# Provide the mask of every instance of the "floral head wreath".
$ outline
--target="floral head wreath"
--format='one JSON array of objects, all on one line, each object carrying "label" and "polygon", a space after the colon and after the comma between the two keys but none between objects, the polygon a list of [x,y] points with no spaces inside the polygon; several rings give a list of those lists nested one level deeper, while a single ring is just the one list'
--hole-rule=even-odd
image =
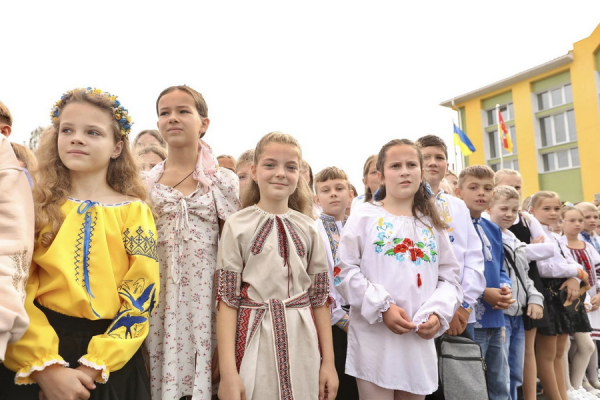
[{"label": "floral head wreath", "polygon": [[114,117],[117,121],[120,128],[121,136],[127,136],[131,130],[132,123],[131,118],[128,114],[128,110],[123,107],[117,99],[118,97],[107,92],[103,92],[102,90],[89,87],[85,88],[71,90],[61,96],[61,99],[56,102],[52,108],[50,115],[53,123],[58,122],[59,110],[63,105],[63,101],[77,90],[84,91],[87,95],[104,96],[110,99]]}]

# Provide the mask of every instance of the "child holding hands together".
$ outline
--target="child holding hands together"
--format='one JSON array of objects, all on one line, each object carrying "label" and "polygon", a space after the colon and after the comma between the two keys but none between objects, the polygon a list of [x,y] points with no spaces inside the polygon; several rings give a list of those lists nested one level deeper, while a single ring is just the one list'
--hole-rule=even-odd
[{"label": "child holding hands together", "polygon": [[436,390],[438,383],[435,345],[432,339],[447,330],[454,313],[463,300],[459,277],[460,269],[452,250],[446,229],[423,183],[423,160],[420,150],[409,139],[392,140],[382,147],[377,160],[377,174],[381,183],[380,194],[381,201],[366,204],[352,213],[342,233],[339,246],[340,270],[336,287],[351,306],[346,373],[356,377],[361,398],[419,400]]}]

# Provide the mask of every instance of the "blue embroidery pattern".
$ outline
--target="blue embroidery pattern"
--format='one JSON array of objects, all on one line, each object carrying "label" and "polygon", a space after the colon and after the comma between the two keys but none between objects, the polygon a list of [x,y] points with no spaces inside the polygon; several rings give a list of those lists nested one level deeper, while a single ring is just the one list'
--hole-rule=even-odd
[{"label": "blue embroidery pattern", "polygon": [[[148,319],[148,317],[157,304],[155,283],[146,286],[145,278],[139,278],[130,286],[131,281],[124,281],[119,288],[119,294],[130,301],[131,307],[125,303],[125,308],[120,311],[114,319],[112,324],[107,333],[110,337],[121,339],[134,338],[139,336],[142,332],[144,327],[138,325],[145,323]],[[136,314],[138,310],[142,315],[131,315],[132,310]]]},{"label": "blue embroidery pattern", "polygon": [[128,227],[123,233],[123,242],[126,250],[129,255],[141,255],[152,259],[158,261],[156,241],[154,231],[153,233],[150,229],[146,235],[144,230],[140,225],[133,235]]},{"label": "blue embroidery pattern", "polygon": [[94,310],[92,303],[92,299],[95,298],[91,290],[90,283],[89,259],[90,259],[91,242],[97,221],[97,213],[95,213],[93,218],[92,216],[91,208],[99,203],[87,200],[80,204],[77,210],[77,214],[84,215],[84,220],[76,241],[75,254],[74,258],[75,264],[75,278],[77,283],[80,283],[80,264],[83,270],[83,284],[89,297],[89,302],[92,312],[99,318],[101,318],[99,314]]},{"label": "blue embroidery pattern", "polygon": [[384,218],[380,218],[376,229],[378,233],[376,239],[373,243],[375,246],[376,253],[382,253],[385,255],[395,257],[397,261],[402,262],[408,259],[418,266],[423,262],[436,262],[438,254],[435,239],[431,230],[426,228],[421,230],[422,237],[420,241],[415,242],[410,238],[406,238],[394,237],[394,228],[392,223],[388,222],[384,222]]}]

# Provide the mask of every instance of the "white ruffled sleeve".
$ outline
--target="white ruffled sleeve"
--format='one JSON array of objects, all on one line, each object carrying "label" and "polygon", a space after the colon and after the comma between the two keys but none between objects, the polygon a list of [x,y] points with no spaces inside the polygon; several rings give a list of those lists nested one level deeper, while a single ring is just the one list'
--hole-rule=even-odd
[{"label": "white ruffled sleeve", "polygon": [[438,283],[436,288],[430,297],[426,300],[413,317],[413,321],[417,326],[427,321],[432,314],[437,315],[440,322],[440,328],[435,337],[441,336],[449,327],[449,324],[459,306],[463,301],[463,292],[460,280],[460,267],[452,250],[449,238],[445,231],[441,232],[434,230],[435,236],[439,251],[438,276]]},{"label": "white ruffled sleeve", "polygon": [[341,237],[338,252],[340,260],[339,268],[340,272],[338,276],[340,279],[335,287],[340,293],[349,303],[352,308],[360,311],[361,315],[371,324],[382,321],[382,313],[388,310],[390,304],[395,304],[393,298],[382,285],[371,283],[363,274],[361,270],[361,263],[364,244],[362,242],[365,232],[365,226],[360,226],[365,224],[368,218],[363,218],[350,216],[347,222]]}]

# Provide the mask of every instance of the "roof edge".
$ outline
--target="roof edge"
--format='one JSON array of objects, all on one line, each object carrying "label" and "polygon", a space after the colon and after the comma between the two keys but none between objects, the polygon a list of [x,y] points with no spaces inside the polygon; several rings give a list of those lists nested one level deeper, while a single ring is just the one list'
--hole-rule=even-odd
[{"label": "roof edge", "polygon": [[452,108],[454,104],[459,104],[474,98],[480,97],[488,93],[490,93],[511,85],[518,82],[566,65],[573,61],[573,56],[571,51],[565,55],[557,58],[545,63],[529,69],[499,81],[445,101],[439,104],[442,106]]}]

